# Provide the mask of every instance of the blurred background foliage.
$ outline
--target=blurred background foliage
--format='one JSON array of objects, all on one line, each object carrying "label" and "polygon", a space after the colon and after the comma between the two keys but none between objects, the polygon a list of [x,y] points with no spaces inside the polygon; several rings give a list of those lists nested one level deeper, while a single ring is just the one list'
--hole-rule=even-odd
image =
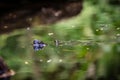
[{"label": "blurred background foliage", "polygon": [[[47,25],[33,25],[31,29],[30,27],[27,28],[16,30],[8,34],[4,34],[0,35],[0,56],[2,56],[7,64],[12,69],[16,72],[16,75],[12,77],[12,80],[50,80],[48,79],[57,80],[120,80],[120,63],[119,65],[120,57],[120,8],[120,4],[119,0],[84,0],[82,12],[78,15],[68,19],[59,21],[59,22],[53,24]],[[35,52],[32,47],[32,42],[35,38],[36,39],[43,41],[48,44],[44,49]],[[55,47],[54,40],[67,41],[73,41],[67,44],[66,42],[60,46]],[[83,40],[84,44],[79,43],[78,39],[79,40]],[[98,41],[95,44],[94,41]],[[78,44],[73,44],[73,43],[77,43]],[[93,42],[90,41],[93,40]]]}]

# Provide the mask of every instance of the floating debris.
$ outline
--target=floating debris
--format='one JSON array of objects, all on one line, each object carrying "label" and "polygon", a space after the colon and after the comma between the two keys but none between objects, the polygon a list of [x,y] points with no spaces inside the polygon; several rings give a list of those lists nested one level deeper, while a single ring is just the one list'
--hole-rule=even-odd
[{"label": "floating debris", "polygon": [[44,60],[40,59],[40,63],[41,62]]},{"label": "floating debris", "polygon": [[29,64],[26,60],[25,63],[25,64]]},{"label": "floating debris", "polygon": [[99,31],[97,28],[96,31]]},{"label": "floating debris", "polygon": [[115,35],[120,36],[119,32],[118,34]]},{"label": "floating debris", "polygon": [[115,29],[120,30],[119,26],[118,28]]},{"label": "floating debris", "polygon": [[8,28],[8,26],[4,26],[4,28]]},{"label": "floating debris", "polygon": [[64,60],[60,59],[59,58],[59,62],[62,62]]},{"label": "floating debris", "polygon": [[53,60],[50,59],[46,61],[48,62],[47,63],[51,62]]},{"label": "floating debris", "polygon": [[27,27],[27,30],[30,30],[30,27]]},{"label": "floating debris", "polygon": [[105,29],[101,28],[99,29],[102,31]]},{"label": "floating debris", "polygon": [[88,50],[91,48],[86,48]]},{"label": "floating debris", "polygon": [[51,36],[55,33],[48,33],[49,36]]}]

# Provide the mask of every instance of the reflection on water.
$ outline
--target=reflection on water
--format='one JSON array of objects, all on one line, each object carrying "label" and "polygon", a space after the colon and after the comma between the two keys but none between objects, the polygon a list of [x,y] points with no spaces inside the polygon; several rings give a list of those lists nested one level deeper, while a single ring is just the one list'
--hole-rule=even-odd
[{"label": "reflection on water", "polygon": [[[70,80],[68,79],[75,80],[77,80],[72,78],[76,78],[84,80],[83,78],[97,76],[95,72],[98,72],[98,77],[100,76],[104,77],[103,76],[113,69],[114,72],[114,68],[110,68],[112,67],[114,63],[114,67],[118,69],[119,65],[119,60],[120,44],[119,46],[120,40],[120,36],[118,32],[116,34],[114,31],[115,36],[105,36],[108,35],[104,33],[102,37],[100,35],[93,37],[87,37],[83,36],[81,32],[83,32],[82,29],[77,28],[72,26],[72,29],[67,28],[59,28],[61,29],[60,33],[58,29],[54,31],[54,27],[52,30],[49,28],[42,29],[40,28],[36,29],[28,27],[25,30],[23,29],[19,31],[14,32],[9,35],[1,35],[1,39],[0,37],[1,43],[0,48],[1,52],[0,53],[3,58],[5,58],[6,61],[11,68],[14,69],[16,74],[13,78],[18,79],[18,77],[22,80],[27,80],[26,78],[30,79],[31,80],[36,80],[40,78],[43,78],[40,80],[47,80],[52,77],[56,78],[52,80]],[[96,32],[103,31],[105,29],[101,28]],[[61,33],[62,30],[65,30],[64,33]],[[37,42],[32,43],[34,42],[36,38]],[[118,72],[114,74],[116,75],[120,72]],[[118,26],[116,30],[119,30]],[[45,47],[44,43],[45,44],[47,45]]]},{"label": "reflection on water", "polygon": [[[16,31],[8,35],[1,35],[0,40],[0,52],[1,56],[5,59],[8,65],[14,70],[16,74],[13,76],[13,80],[15,79],[24,80],[39,80],[39,79],[43,80],[47,80],[53,77],[55,78],[52,80],[76,80],[76,78],[79,80],[79,79],[84,80],[89,77],[96,78],[96,76],[101,77],[107,76],[110,77],[110,75],[114,72],[114,69],[119,69],[119,63],[120,41],[120,37],[119,32],[104,33],[100,32],[106,30],[103,28],[98,28],[93,31],[97,34],[91,37],[84,36],[86,35],[81,32],[84,32],[84,28],[82,29],[81,30],[81,25],[76,27],[72,25],[72,28],[61,27],[61,26],[58,25],[52,28],[45,27],[47,28],[32,28],[28,27],[25,29],[21,29],[23,30]],[[117,28],[115,28],[115,32],[120,30],[117,26]],[[116,75],[120,72],[116,72],[114,74]],[[34,42],[33,41],[37,40],[37,42],[32,43]],[[108,74],[110,70],[112,73]],[[113,68],[110,66],[114,66]],[[60,32],[63,31],[63,33]]]},{"label": "reflection on water", "polygon": [[96,45],[108,43],[110,44],[115,43],[119,43],[120,42],[120,38],[119,37],[115,39],[108,40],[104,41],[106,40],[102,41],[104,40],[99,40],[89,39],[75,40],[65,41],[55,40],[55,45],[58,46],[62,46],[66,45],[69,46],[82,45],[83,46],[88,45],[92,45],[96,44]]}]

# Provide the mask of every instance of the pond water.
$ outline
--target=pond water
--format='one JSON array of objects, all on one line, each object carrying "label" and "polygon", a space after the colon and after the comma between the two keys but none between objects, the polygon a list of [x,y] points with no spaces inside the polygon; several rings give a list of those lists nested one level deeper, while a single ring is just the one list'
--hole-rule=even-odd
[{"label": "pond water", "polygon": [[[85,29],[78,26],[70,28],[59,28],[59,26],[53,26],[52,24],[53,28],[45,27],[46,28],[41,27],[33,28],[28,27],[25,29],[18,30],[13,32],[13,33],[1,35],[0,41],[1,43],[0,47],[1,55],[5,60],[9,67],[14,70],[16,74],[11,78],[14,80],[14,79],[25,80],[47,80],[50,78],[54,77],[54,79],[52,80],[65,80],[69,79],[76,80],[72,78],[84,79],[87,75],[95,75],[94,66],[96,66],[95,62],[100,63],[98,64],[102,67],[97,68],[99,73],[101,75],[105,75],[103,74],[105,73],[99,72],[99,68],[101,72],[102,70],[100,69],[106,69],[104,66],[108,63],[106,63],[107,59],[109,62],[110,55],[115,55],[113,56],[119,55],[116,53],[119,53],[120,49],[119,50],[120,36],[118,32],[115,36],[106,36],[108,35],[104,33],[100,33],[103,35],[91,36],[87,36],[83,35],[84,30]],[[105,30],[100,28],[99,30],[103,31]],[[94,64],[93,67],[89,67],[92,65],[90,64]],[[37,42],[32,43],[34,42],[32,41],[37,40]],[[89,68],[91,69],[93,68],[93,71],[89,70]],[[117,27],[116,31],[120,29],[118,28]],[[95,31],[98,32],[98,30]],[[35,46],[36,48],[33,47]],[[104,63],[106,64],[102,64],[103,63]]]}]

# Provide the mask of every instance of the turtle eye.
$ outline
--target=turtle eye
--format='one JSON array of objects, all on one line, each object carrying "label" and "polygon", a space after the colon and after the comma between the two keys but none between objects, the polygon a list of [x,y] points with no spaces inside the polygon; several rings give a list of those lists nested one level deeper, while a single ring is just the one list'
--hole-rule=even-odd
[{"label": "turtle eye", "polygon": [[54,41],[56,46],[59,46],[59,42],[60,41],[56,40]]}]

